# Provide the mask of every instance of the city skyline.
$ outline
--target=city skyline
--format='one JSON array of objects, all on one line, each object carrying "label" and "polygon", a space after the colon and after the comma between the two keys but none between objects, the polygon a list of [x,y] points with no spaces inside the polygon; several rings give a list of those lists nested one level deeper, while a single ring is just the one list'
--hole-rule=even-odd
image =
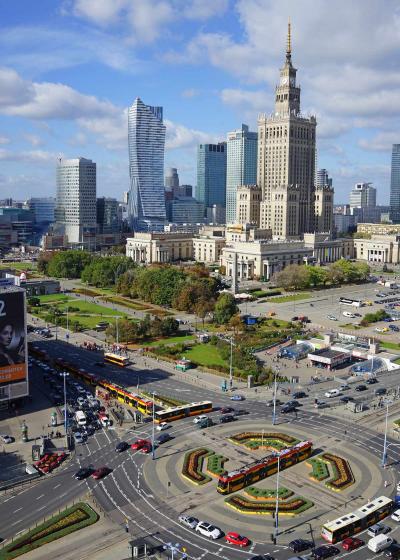
[{"label": "city skyline", "polygon": [[[328,168],[333,179],[337,203],[346,200],[348,189],[356,182],[372,182],[378,188],[378,203],[389,200],[391,145],[398,142],[398,79],[395,66],[400,44],[396,28],[397,3],[388,0],[384,12],[376,0],[366,0],[362,13],[343,1],[339,10],[316,0],[300,5],[288,0],[279,4],[258,0],[192,2],[181,4],[179,0],[165,1],[156,18],[143,2],[101,2],[101,6],[87,0],[56,2],[45,1],[33,9],[29,2],[20,1],[3,9],[2,27],[3,67],[0,72],[3,95],[0,100],[0,158],[2,162],[1,191],[15,198],[55,195],[55,166],[58,155],[68,158],[83,156],[98,162],[98,195],[121,195],[129,186],[127,142],[127,109],[137,95],[150,104],[163,106],[167,133],[165,167],[178,167],[182,183],[196,184],[196,148],[199,143],[224,141],[227,133],[245,122],[255,131],[258,112],[272,112],[272,98],[289,14],[293,25],[293,44],[297,67],[301,69],[304,111],[316,113],[318,121],[318,166]],[[264,41],[267,34],[274,34],[274,41]]]}]

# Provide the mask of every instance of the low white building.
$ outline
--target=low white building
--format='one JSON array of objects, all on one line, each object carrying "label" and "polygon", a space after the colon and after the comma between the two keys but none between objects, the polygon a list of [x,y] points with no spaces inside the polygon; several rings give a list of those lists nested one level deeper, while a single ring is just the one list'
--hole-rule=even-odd
[{"label": "low white building", "polygon": [[135,232],[133,237],[127,238],[126,249],[126,256],[132,258],[137,264],[168,263],[183,260],[189,260],[193,259],[193,235],[190,231],[185,233],[179,232],[163,233],[159,232],[145,233],[139,232]]},{"label": "low white building", "polygon": [[200,230],[198,235],[193,238],[193,256],[196,261],[210,264],[219,262],[222,251],[226,244],[225,233],[225,227],[218,227],[206,226]]},{"label": "low white building", "polygon": [[376,263],[400,264],[400,235],[372,235],[370,239],[354,239],[355,258],[369,262]]}]

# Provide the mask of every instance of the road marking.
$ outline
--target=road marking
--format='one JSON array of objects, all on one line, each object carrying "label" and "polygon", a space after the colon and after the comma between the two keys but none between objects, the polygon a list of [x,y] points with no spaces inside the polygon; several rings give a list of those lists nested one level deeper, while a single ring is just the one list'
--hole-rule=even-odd
[{"label": "road marking", "polygon": [[48,506],[45,505],[40,508],[39,507],[37,511],[40,511],[46,508]]},{"label": "road marking", "polygon": [[45,496],[44,494],[42,495],[40,495],[40,496],[35,499],[38,500]]},{"label": "road marking", "polygon": [[61,483],[60,483],[56,485],[53,489],[55,489],[61,486]]},{"label": "road marking", "polygon": [[21,507],[17,509],[12,513],[16,513],[24,508],[22,508],[22,507]]}]

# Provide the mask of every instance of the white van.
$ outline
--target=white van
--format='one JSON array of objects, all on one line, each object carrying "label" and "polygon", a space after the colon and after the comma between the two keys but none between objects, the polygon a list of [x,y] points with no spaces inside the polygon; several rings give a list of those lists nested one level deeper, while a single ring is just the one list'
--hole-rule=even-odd
[{"label": "white van", "polygon": [[75,419],[79,427],[86,426],[86,416],[84,412],[80,410],[77,410],[75,414]]},{"label": "white van", "polygon": [[391,518],[391,519],[397,522],[400,522],[400,509],[397,509],[392,513]]},{"label": "white van", "polygon": [[338,390],[340,389],[331,389],[326,392],[325,395],[326,398],[330,398],[335,397],[340,395],[342,393]]},{"label": "white van", "polygon": [[355,318],[355,315],[352,313],[348,311],[344,311],[343,313],[343,317],[344,316],[348,318]]},{"label": "white van", "polygon": [[372,551],[373,552],[377,553],[382,551],[389,547],[393,542],[393,538],[384,534],[382,534],[372,538],[368,541],[368,549]]}]

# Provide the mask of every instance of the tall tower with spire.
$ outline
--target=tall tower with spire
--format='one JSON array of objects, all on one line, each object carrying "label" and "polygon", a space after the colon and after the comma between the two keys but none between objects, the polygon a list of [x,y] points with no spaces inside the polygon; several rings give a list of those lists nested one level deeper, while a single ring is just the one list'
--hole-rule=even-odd
[{"label": "tall tower with spire", "polygon": [[261,228],[271,228],[274,238],[285,239],[301,238],[304,233],[314,231],[314,186],[316,139],[316,120],[314,116],[305,116],[301,114],[300,103],[300,87],[296,85],[297,70],[292,63],[292,48],[291,25],[289,20],[288,27],[285,63],[280,70],[280,78],[275,90],[275,105],[273,114],[260,114],[258,120],[258,164],[257,181],[262,190],[263,200],[261,204],[260,221]]}]

